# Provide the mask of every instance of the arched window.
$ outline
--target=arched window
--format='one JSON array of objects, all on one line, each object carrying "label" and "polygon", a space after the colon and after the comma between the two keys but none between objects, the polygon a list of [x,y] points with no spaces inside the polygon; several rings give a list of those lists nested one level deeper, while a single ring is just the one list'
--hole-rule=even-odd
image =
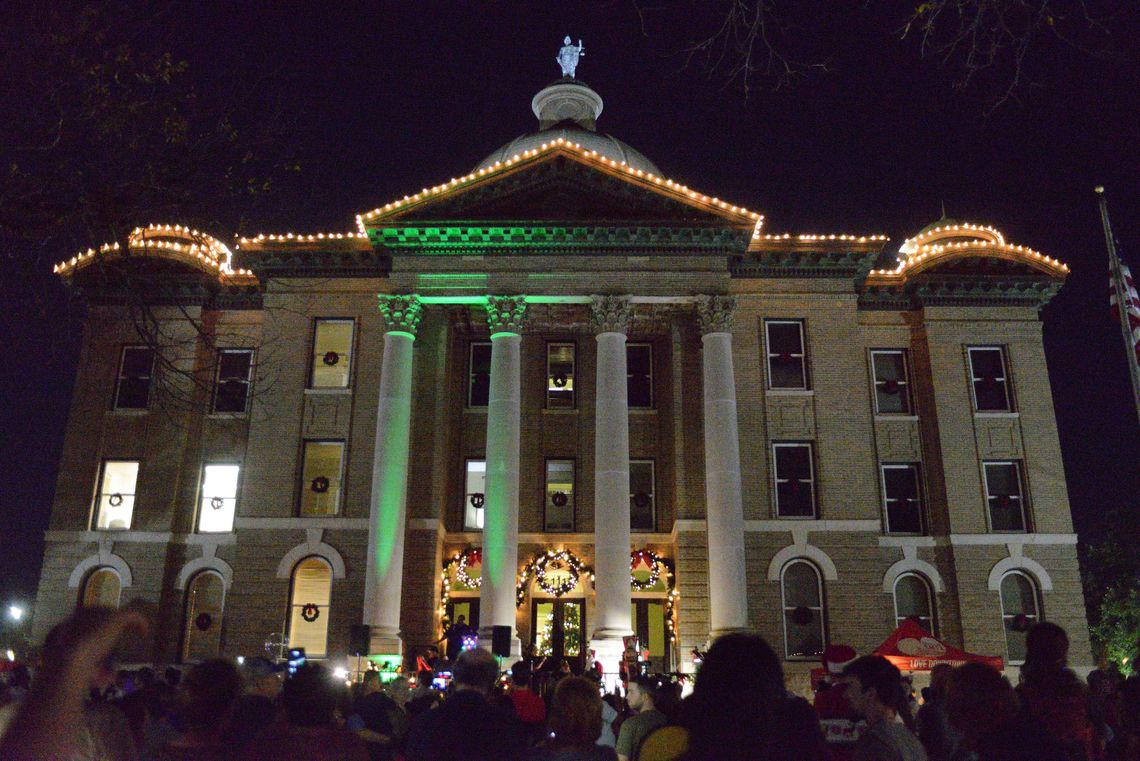
[{"label": "arched window", "polygon": [[221,575],[216,572],[207,570],[196,574],[187,585],[184,615],[182,657],[183,662],[201,661],[218,656],[220,649],[221,630],[225,591],[225,585]]},{"label": "arched window", "polygon": [[925,630],[937,637],[935,613],[930,585],[924,577],[915,573],[904,573],[896,579],[894,587],[894,600],[896,627],[908,619],[913,619]]},{"label": "arched window", "polygon": [[785,641],[785,654],[788,659],[816,659],[821,655],[825,645],[823,591],[819,572],[815,565],[805,560],[792,560],[785,565],[781,573],[781,588]]},{"label": "arched window", "polygon": [[118,608],[120,603],[121,587],[121,580],[117,572],[112,568],[104,566],[96,568],[89,574],[83,587],[83,592],[81,598],[81,606],[85,608],[97,607]]},{"label": "arched window", "polygon": [[1040,620],[1039,600],[1036,584],[1028,575],[1020,571],[1010,571],[1001,579],[1000,590],[1001,610],[1007,646],[1008,661],[1012,664],[1024,663],[1026,650],[1026,635],[1029,629]]},{"label": "arched window", "polygon": [[288,636],[290,648],[304,648],[308,657],[324,657],[327,653],[327,635],[329,606],[331,595],[332,569],[328,562],[316,555],[302,559],[295,567],[292,576],[292,586],[290,600]]}]

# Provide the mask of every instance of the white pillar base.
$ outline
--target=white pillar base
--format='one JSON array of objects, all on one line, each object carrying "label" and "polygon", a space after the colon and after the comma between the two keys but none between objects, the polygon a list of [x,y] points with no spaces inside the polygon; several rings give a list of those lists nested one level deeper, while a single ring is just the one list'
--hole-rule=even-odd
[{"label": "white pillar base", "polygon": [[372,626],[370,633],[369,655],[403,656],[404,651],[403,642],[400,634],[394,627]]},{"label": "white pillar base", "polygon": [[[603,669],[602,682],[606,692],[611,693],[617,692],[621,684],[620,673],[620,667],[625,651],[625,645],[623,639],[619,637],[605,637],[591,640],[589,646],[594,654],[594,660],[600,662]],[[586,663],[587,668],[592,668],[593,663]]]}]

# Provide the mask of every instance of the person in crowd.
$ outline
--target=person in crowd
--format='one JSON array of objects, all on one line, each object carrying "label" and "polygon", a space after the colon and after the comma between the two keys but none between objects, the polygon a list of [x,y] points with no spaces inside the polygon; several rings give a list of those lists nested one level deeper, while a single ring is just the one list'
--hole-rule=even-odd
[{"label": "person in crowd", "polygon": [[960,736],[958,758],[973,761],[1064,761],[1065,755],[1043,727],[1019,716],[1019,700],[1009,681],[996,670],[984,664],[974,663],[958,667],[946,678],[945,705],[949,723]]},{"label": "person in crowd", "polygon": [[836,644],[826,648],[822,654],[822,663],[826,674],[813,695],[813,707],[820,721],[821,728],[831,753],[832,761],[851,761],[854,757],[855,744],[861,732],[866,726],[854,712],[846,697],[846,686],[840,679],[843,669],[857,658],[857,653],[851,646]]},{"label": "person in crowd", "polygon": [[226,734],[227,745],[239,753],[245,751],[277,727],[279,720],[277,703],[282,687],[282,670],[265,657],[256,656],[246,659],[242,667],[244,682],[244,691],[235,704]]},{"label": "person in crowd", "polygon": [[913,721],[909,712],[909,697],[898,669],[882,656],[868,655],[857,659],[844,668],[843,677],[846,687],[846,697],[854,712],[867,722],[867,728],[856,743],[854,761],[927,761],[926,751],[913,732]]},{"label": "person in crowd", "polygon": [[394,756],[395,749],[399,747],[407,728],[407,720],[403,711],[389,695],[384,692],[379,672],[369,671],[364,674],[360,696],[357,700],[347,724],[348,728],[356,732],[364,740],[369,752],[371,761],[390,761]]},{"label": "person in crowd", "polygon": [[520,660],[512,665],[510,673],[510,686],[507,698],[524,730],[528,745],[534,745],[542,736],[546,714],[546,707],[544,701],[530,688],[531,672],[529,663]]},{"label": "person in crowd", "polygon": [[241,693],[243,685],[240,673],[231,662],[219,659],[207,661],[192,667],[180,684],[176,701],[176,710],[183,728],[182,734],[166,744],[144,761],[221,761],[229,756],[222,745],[222,730],[229,720],[234,706]]},{"label": "person in crowd", "polygon": [[435,707],[439,704],[440,694],[433,686],[434,672],[421,671],[417,673],[417,684],[410,694],[404,708],[407,713],[407,718],[411,720]]},{"label": "person in crowd", "polygon": [[300,667],[283,685],[281,697],[287,724],[259,739],[245,754],[252,761],[369,761],[368,752],[363,742],[352,732],[337,725],[337,708],[344,685],[322,666],[308,663]]},{"label": "person in crowd", "polygon": [[464,638],[472,635],[475,633],[467,623],[465,615],[459,615],[456,620],[447,630],[445,634],[445,638],[447,645],[447,656],[450,661],[454,663],[463,650]]},{"label": "person in crowd", "polygon": [[956,731],[950,726],[945,703],[946,684],[953,670],[951,666],[945,663],[936,665],[932,668],[930,686],[924,691],[925,701],[918,711],[915,722],[918,736],[926,751],[930,761],[953,761],[957,750],[958,740]]},{"label": "person in crowd", "polygon": [[1065,630],[1053,622],[1039,622],[1027,633],[1025,662],[1021,669],[1021,681],[1017,690],[1026,717],[1046,729],[1066,752],[1068,758],[1077,761],[1096,758],[1101,750],[1089,714],[1088,697],[1085,685],[1067,666],[1069,643]]},{"label": "person in crowd", "polygon": [[173,688],[178,688],[182,676],[182,672],[177,666],[168,666],[164,671],[163,679],[167,685]]},{"label": "person in crowd", "polygon": [[1094,669],[1086,678],[1089,694],[1088,702],[1090,719],[1098,735],[1100,745],[1106,747],[1111,744],[1120,727],[1119,715],[1117,711],[1117,691],[1120,683],[1119,672],[1102,669]]},{"label": "person in crowd", "polygon": [[[685,733],[676,733],[670,741],[674,752],[691,761],[724,761],[754,757],[758,748],[764,749],[765,757],[774,761],[815,761],[827,758],[827,749],[814,712],[808,702],[787,696],[780,661],[767,643],[759,636],[736,633],[719,637],[705,655],[691,695],[682,702],[679,721]],[[664,733],[668,727],[658,729],[643,742],[642,753],[658,733]]]},{"label": "person in crowd", "polygon": [[467,761],[516,759],[523,748],[523,736],[514,717],[491,703],[489,697],[499,675],[498,665],[493,655],[482,647],[461,653],[453,668],[452,692],[439,707],[421,714],[412,721],[404,753],[408,761],[440,761],[463,758]]},{"label": "person in crowd", "polygon": [[584,677],[570,675],[560,679],[554,690],[549,713],[550,737],[531,754],[530,758],[543,761],[614,761],[616,757],[613,747],[595,744],[603,722],[602,713],[602,702],[596,682]]},{"label": "person in crowd", "polygon": [[1112,761],[1135,761],[1140,758],[1140,676],[1131,676],[1122,683],[1118,691],[1118,714],[1120,719],[1118,729],[1108,749],[1108,758]]},{"label": "person in crowd", "polygon": [[627,696],[627,704],[636,713],[623,722],[616,743],[616,751],[619,761],[636,761],[638,757],[638,750],[644,738],[657,728],[667,723],[667,716],[656,708],[656,697],[658,690],[657,678],[647,675],[640,675],[630,681]]}]

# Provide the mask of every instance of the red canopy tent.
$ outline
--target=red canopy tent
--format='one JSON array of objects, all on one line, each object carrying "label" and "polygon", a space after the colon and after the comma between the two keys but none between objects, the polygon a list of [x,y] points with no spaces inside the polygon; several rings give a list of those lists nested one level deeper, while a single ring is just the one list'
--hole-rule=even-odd
[{"label": "red canopy tent", "polygon": [[998,670],[1003,669],[1003,661],[1001,657],[972,654],[955,648],[940,641],[912,620],[907,619],[872,653],[886,658],[902,671],[928,671],[937,665],[944,664],[954,667],[973,662],[982,663]]}]

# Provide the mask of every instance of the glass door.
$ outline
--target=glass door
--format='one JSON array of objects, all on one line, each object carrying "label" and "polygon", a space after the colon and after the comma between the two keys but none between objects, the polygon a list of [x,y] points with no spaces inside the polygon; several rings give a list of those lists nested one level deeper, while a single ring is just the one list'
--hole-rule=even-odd
[{"label": "glass door", "polygon": [[556,665],[563,659],[568,660],[573,673],[581,673],[585,666],[586,646],[584,635],[585,629],[584,600],[545,599],[532,601],[532,640],[535,655]]}]

